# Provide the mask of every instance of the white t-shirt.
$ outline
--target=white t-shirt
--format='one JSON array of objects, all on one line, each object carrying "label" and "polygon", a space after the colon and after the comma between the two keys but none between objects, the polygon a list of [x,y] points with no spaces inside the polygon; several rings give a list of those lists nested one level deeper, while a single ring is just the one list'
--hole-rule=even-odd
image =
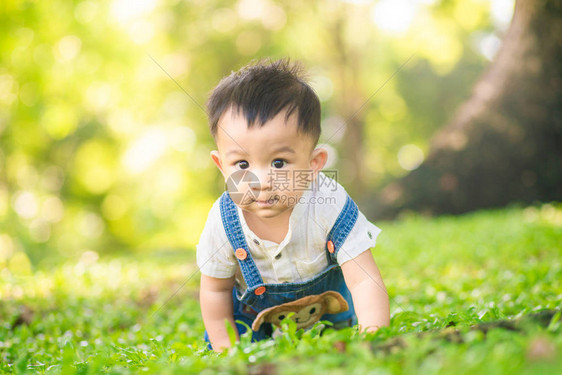
[{"label": "white t-shirt", "polygon": [[[303,192],[302,196],[291,212],[288,233],[280,244],[259,238],[247,225],[241,208],[237,206],[238,215],[252,257],[265,283],[299,282],[309,280],[328,266],[325,247],[328,234],[345,204],[347,196],[345,189],[336,181],[319,172],[318,182]],[[246,288],[234,250],[229,242],[224,229],[220,213],[220,197],[212,206],[197,247],[197,264],[203,274],[217,278],[228,278],[235,275],[237,289],[242,290]],[[337,254],[337,260],[340,265],[356,257],[365,251],[375,246],[377,237],[381,230],[373,224],[359,211],[356,223]]]}]

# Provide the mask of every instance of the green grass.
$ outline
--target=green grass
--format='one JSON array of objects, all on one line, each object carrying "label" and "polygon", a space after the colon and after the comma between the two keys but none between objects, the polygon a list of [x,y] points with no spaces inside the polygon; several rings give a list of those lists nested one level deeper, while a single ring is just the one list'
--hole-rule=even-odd
[{"label": "green grass", "polygon": [[527,320],[514,330],[497,327],[484,332],[471,329],[473,325],[503,319],[515,319],[545,309],[560,309],[562,300],[562,204],[549,204],[536,207],[484,211],[456,217],[425,218],[420,216],[409,216],[395,222],[376,222],[383,230],[373,253],[385,280],[391,299],[391,326],[371,335],[360,334],[352,328],[339,331],[327,330],[321,337],[317,328],[302,333],[287,323],[283,335],[277,339],[253,344],[245,337],[232,349],[220,355],[206,350],[197,296],[198,275],[192,251],[183,255],[96,259],[86,256],[77,263],[60,265],[51,270],[37,270],[30,277],[15,277],[5,270],[0,272],[0,373],[92,374],[165,373],[213,373],[312,374],[325,372],[347,374],[424,373],[509,373],[536,374],[553,373],[562,368],[562,342],[560,313],[544,326]]}]

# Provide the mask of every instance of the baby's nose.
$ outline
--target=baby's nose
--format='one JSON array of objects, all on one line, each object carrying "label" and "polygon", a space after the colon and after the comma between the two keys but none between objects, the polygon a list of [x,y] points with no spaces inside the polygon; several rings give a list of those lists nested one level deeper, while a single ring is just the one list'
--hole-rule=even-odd
[{"label": "baby's nose", "polygon": [[272,176],[270,170],[268,169],[266,170],[257,170],[253,172],[256,176],[257,180],[255,182],[250,184],[250,187],[254,190],[270,190],[272,180]]}]

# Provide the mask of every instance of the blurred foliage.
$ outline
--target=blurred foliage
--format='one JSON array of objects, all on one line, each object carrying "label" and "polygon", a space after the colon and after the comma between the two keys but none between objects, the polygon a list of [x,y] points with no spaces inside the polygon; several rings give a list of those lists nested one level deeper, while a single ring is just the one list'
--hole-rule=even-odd
[{"label": "blurred foliage", "polygon": [[[126,249],[183,249],[195,246],[210,207],[224,187],[219,173],[210,162],[209,153],[214,147],[203,108],[207,95],[220,78],[256,58],[289,56],[304,62],[323,105],[323,137],[332,151],[332,169],[345,162],[345,155],[339,155],[335,104],[340,99],[337,73],[345,61],[337,60],[333,43],[336,37],[361,52],[358,71],[343,71],[360,76],[358,91],[366,101],[413,54],[412,60],[365,105],[367,160],[372,188],[417,166],[427,150],[429,136],[449,119],[497,49],[512,12],[513,1],[448,0],[436,1],[323,1],[315,2],[242,0],[238,2],[194,0],[34,1],[4,0],[0,6],[0,263],[4,272],[29,273],[33,264],[54,262],[59,258],[74,258],[88,250],[103,253]],[[191,96],[183,92],[169,76]]]}]

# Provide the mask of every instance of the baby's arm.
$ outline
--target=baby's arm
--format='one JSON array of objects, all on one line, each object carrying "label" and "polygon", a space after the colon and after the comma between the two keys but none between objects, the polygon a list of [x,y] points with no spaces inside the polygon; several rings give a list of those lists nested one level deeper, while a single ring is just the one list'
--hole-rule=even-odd
[{"label": "baby's arm", "polygon": [[238,340],[239,336],[234,322],[232,292],[234,284],[234,276],[228,279],[224,279],[207,276],[203,274],[201,275],[200,296],[200,302],[203,321],[209,337],[213,350],[219,352],[230,346],[230,340],[226,329],[225,320],[227,320],[233,328],[236,334]]},{"label": "baby's arm", "polygon": [[355,311],[358,319],[358,323],[362,331],[375,332],[380,326],[388,326],[390,321],[389,304],[389,299],[380,273],[369,249],[355,258],[346,262],[341,265],[342,270],[346,284],[352,295]]}]

